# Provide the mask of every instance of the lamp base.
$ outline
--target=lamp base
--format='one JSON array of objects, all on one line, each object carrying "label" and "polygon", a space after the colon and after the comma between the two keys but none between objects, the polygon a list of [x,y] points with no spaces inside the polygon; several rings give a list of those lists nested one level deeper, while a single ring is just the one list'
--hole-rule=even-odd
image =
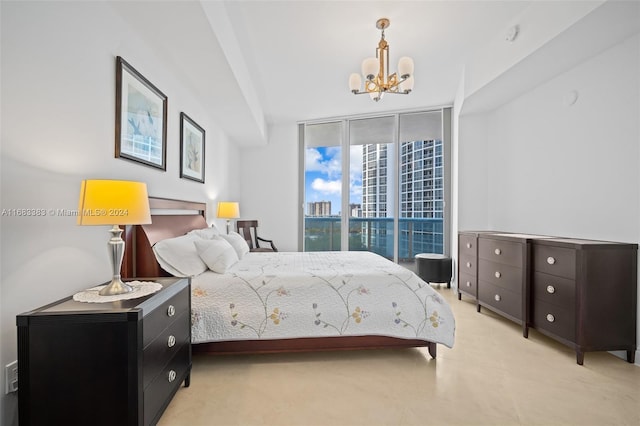
[{"label": "lamp base", "polygon": [[99,291],[99,295],[103,296],[107,296],[116,295],[132,292],[134,288],[125,283],[120,280],[120,278],[115,278],[115,276],[109,284]]},{"label": "lamp base", "polygon": [[125,243],[121,236],[123,230],[117,225],[114,225],[109,231],[112,236],[108,243],[108,247],[111,261],[113,274],[111,282],[105,287],[99,291],[99,295],[103,296],[123,294],[133,291],[134,288],[122,282],[120,272],[124,253]]}]

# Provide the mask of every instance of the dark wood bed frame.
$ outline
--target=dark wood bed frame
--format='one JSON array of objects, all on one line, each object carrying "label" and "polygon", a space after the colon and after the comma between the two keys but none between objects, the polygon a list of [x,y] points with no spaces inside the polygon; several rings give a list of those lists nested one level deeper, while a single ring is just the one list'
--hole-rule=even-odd
[{"label": "dark wood bed frame", "polygon": [[[121,274],[123,278],[150,278],[170,275],[159,266],[151,247],[158,241],[183,235],[190,230],[206,228],[206,203],[195,202],[149,197],[150,207],[152,211],[152,224],[144,225],[127,226],[124,233],[126,245]],[[436,358],[436,343],[415,339],[404,339],[373,335],[369,336],[346,336],[265,340],[226,341],[192,344],[193,353],[237,354],[242,353],[264,353],[293,352],[391,348],[427,347],[431,357]]]}]

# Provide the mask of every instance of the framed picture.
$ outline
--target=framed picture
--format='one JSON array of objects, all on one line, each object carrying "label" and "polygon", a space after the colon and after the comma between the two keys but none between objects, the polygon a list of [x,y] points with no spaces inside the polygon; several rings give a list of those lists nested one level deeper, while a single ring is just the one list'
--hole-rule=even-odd
[{"label": "framed picture", "polygon": [[167,97],[151,83],[122,58],[118,56],[116,66],[116,127],[115,158],[124,158],[166,171],[167,112]]},{"label": "framed picture", "polygon": [[183,112],[180,113],[180,148],[181,152],[180,159],[180,177],[193,180],[204,184],[205,170],[205,131],[196,123]]}]

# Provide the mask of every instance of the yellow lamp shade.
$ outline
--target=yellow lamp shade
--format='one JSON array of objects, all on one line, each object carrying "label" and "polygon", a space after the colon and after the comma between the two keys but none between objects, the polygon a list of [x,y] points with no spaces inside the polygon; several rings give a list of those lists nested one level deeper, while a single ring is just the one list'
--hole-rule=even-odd
[{"label": "yellow lamp shade", "polygon": [[77,225],[114,225],[151,224],[150,210],[146,184],[141,182],[114,180],[82,180],[78,209]]},{"label": "yellow lamp shade", "polygon": [[239,202],[218,202],[218,206],[217,217],[219,218],[232,219],[240,217],[239,210]]}]

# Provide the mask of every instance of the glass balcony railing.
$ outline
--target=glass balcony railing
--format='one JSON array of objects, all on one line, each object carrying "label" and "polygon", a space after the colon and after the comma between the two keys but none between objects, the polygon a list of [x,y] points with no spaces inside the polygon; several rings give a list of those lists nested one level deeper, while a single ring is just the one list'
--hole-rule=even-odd
[{"label": "glass balcony railing", "polygon": [[[393,260],[394,244],[397,238],[399,250],[399,261],[412,261],[415,255],[419,253],[437,253],[442,254],[444,249],[443,218],[399,218],[399,238],[394,237],[393,218],[359,218],[351,217],[349,221],[349,251],[371,251]],[[339,217],[305,217],[305,251],[324,251],[341,250],[341,221]]]}]

